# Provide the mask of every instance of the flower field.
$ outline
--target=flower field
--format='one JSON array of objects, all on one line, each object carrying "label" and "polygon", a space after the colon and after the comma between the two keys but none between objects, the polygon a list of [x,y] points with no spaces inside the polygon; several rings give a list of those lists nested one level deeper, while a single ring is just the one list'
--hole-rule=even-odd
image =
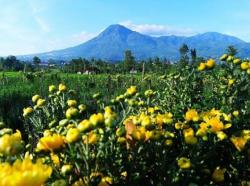
[{"label": "flower field", "polygon": [[[81,80],[75,79],[79,83],[77,87],[73,82],[67,82],[67,78],[60,78],[53,82],[40,83],[44,86],[30,97],[19,116],[23,122],[22,126],[13,126],[9,123],[0,122],[0,186],[39,186],[43,185],[64,186],[70,185],[75,186],[96,185],[100,186],[117,185],[186,185],[190,186],[203,185],[250,185],[250,142],[250,61],[241,59],[225,54],[217,61],[211,59],[202,62],[197,66],[189,66],[161,75],[152,74],[142,77],[127,77],[120,75],[109,77],[103,81],[96,80],[97,88],[93,93],[87,89],[81,91]],[[100,88],[108,82],[109,89],[105,92]],[[88,92],[82,96],[84,91]]]}]

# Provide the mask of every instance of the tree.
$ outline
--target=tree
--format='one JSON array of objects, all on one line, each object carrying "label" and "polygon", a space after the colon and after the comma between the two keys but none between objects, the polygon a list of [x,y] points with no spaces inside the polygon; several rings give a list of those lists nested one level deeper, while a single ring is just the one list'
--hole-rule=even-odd
[{"label": "tree", "polygon": [[234,46],[230,45],[229,47],[228,45],[227,51],[228,55],[235,56],[238,52],[236,48]]},{"label": "tree", "polygon": [[40,58],[36,56],[33,58],[33,64],[38,67],[41,62]]},{"label": "tree", "polygon": [[193,65],[196,61],[197,55],[196,49],[191,49],[190,51],[192,62]]},{"label": "tree", "polygon": [[132,54],[131,50],[126,50],[125,52],[124,67],[126,71],[128,71],[132,70],[135,66],[135,60]]},{"label": "tree", "polygon": [[189,51],[189,50],[188,46],[184,43],[180,48],[179,51],[181,55],[181,57],[186,56]]},{"label": "tree", "polygon": [[181,56],[180,61],[180,67],[184,67],[185,66],[189,63],[189,59],[188,55],[189,49],[187,45],[185,44],[183,44],[180,48],[179,50],[180,54],[180,58]]}]

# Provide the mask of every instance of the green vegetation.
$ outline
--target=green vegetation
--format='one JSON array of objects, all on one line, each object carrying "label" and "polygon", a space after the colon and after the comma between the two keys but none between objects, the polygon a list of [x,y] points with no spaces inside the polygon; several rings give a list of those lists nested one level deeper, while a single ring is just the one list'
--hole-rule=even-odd
[{"label": "green vegetation", "polygon": [[[250,185],[248,175],[250,168],[248,162],[250,151],[250,61],[233,56],[237,51],[232,47],[228,47],[228,54],[224,54],[219,62],[213,59],[205,59],[197,58],[195,49],[191,49],[191,59],[188,54],[189,48],[184,44],[180,50],[181,56],[180,63],[162,66],[158,73],[153,72],[162,65],[160,58],[155,58],[152,69],[146,69],[143,61],[141,71],[134,73],[136,64],[130,51],[126,52],[124,63],[120,67],[121,73],[80,74],[75,72],[83,68],[87,71],[93,65],[82,59],[75,60],[62,69],[53,67],[41,68],[38,64],[34,72],[0,72],[0,120],[0,159],[0,185],[7,186],[10,182],[14,185],[69,185],[77,186],[94,185],[177,185]],[[106,64],[99,61],[99,67]],[[106,65],[106,70],[114,65]],[[64,73],[69,70],[73,73]]]}]

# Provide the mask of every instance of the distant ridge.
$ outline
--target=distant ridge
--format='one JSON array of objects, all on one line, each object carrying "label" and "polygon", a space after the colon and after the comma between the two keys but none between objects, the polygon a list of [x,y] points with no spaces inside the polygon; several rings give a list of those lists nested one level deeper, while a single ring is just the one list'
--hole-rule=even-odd
[{"label": "distant ridge", "polygon": [[182,44],[185,43],[191,48],[196,48],[198,56],[209,57],[217,57],[224,53],[226,48],[230,45],[234,45],[238,49],[240,57],[250,57],[250,44],[233,36],[231,36],[215,32],[209,32],[188,37],[178,36],[169,36],[153,37],[133,31],[119,24],[111,25],[96,37],[84,43],[74,47],[44,53],[18,56],[19,59],[26,60],[30,60],[36,55],[44,61],[51,59],[60,60],[68,60],[79,57],[86,58],[94,58],[115,61],[123,60],[124,50],[131,50],[136,58],[139,60],[154,57],[166,58],[171,60],[175,60],[179,58],[179,49]]}]

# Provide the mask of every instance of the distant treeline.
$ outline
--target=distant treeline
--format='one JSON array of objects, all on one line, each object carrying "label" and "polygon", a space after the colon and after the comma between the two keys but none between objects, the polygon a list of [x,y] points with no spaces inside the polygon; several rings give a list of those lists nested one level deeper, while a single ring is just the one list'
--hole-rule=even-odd
[{"label": "distant treeline", "polygon": [[[201,57],[198,57],[197,54],[196,49],[191,49],[184,43],[179,50],[180,56],[179,60],[174,62],[167,59],[166,58],[162,59],[158,57],[153,58],[149,58],[146,60],[136,60],[130,50],[126,50],[124,53],[124,60],[117,62],[112,62],[104,60],[98,59],[89,59],[81,58],[73,59],[69,61],[62,61],[50,60],[46,63],[42,62],[40,58],[36,56],[33,58],[32,62],[27,62],[18,60],[15,56],[9,56],[5,58],[0,58],[0,71],[23,71],[27,72],[31,71],[35,71],[43,69],[51,69],[55,68],[68,73],[122,73],[153,72],[164,72],[172,68],[180,67],[181,68],[186,65],[197,65],[197,63],[206,60]],[[228,54],[232,53],[233,55],[237,54],[237,50],[233,46],[229,46],[227,49]]]}]

